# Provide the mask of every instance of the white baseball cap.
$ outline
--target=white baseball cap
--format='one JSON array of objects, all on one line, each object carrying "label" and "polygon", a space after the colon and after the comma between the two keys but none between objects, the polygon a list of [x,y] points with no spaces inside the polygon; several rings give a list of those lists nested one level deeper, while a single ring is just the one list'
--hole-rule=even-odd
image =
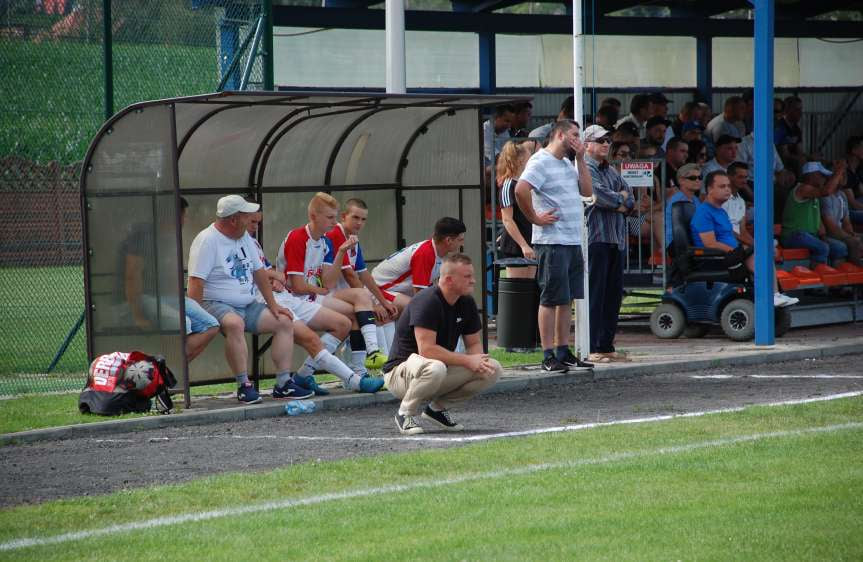
[{"label": "white baseball cap", "polygon": [[832,176],[833,172],[824,167],[824,165],[819,161],[811,161],[804,164],[801,171],[801,175],[812,173],[820,173],[826,176]]},{"label": "white baseball cap", "polygon": [[582,133],[581,137],[584,142],[595,142],[604,137],[612,133],[600,125],[595,124],[587,127]]},{"label": "white baseball cap", "polygon": [[239,212],[250,213],[257,212],[260,207],[259,204],[246,201],[241,195],[229,195],[219,199],[217,203],[217,217],[222,218],[228,217]]}]

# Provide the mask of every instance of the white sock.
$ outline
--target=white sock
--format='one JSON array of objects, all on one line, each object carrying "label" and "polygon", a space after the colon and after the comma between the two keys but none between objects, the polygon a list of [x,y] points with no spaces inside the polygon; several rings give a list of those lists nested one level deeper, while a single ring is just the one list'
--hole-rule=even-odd
[{"label": "white sock", "polygon": [[367,353],[371,353],[380,349],[378,343],[376,332],[376,324],[367,324],[359,328],[362,334],[366,345],[366,349]]},{"label": "white sock", "polygon": [[351,354],[350,365],[355,372],[365,372],[366,370],[365,366],[366,350],[353,351],[352,349]]},{"label": "white sock", "polygon": [[383,326],[376,326],[376,335],[380,350],[384,355],[389,355],[389,347],[387,343],[386,336]]},{"label": "white sock", "polygon": [[355,375],[354,371],[337,358],[329,350],[322,350],[314,359],[314,360],[318,367],[331,373],[339,377],[344,382],[349,382],[351,378]]},{"label": "white sock", "polygon": [[313,375],[316,369],[316,365],[314,360],[309,355],[305,360],[300,368],[296,373],[304,377]]},{"label": "white sock", "polygon": [[391,350],[393,343],[396,327],[395,321],[386,323],[382,326],[385,336],[385,340],[387,348]]},{"label": "white sock", "polygon": [[328,332],[322,335],[320,339],[326,350],[334,355],[339,346],[342,342],[330,333]]}]

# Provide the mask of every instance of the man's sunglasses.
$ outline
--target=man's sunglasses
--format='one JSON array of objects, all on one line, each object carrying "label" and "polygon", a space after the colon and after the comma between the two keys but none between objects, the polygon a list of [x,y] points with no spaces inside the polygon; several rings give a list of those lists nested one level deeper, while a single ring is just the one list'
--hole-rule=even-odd
[{"label": "man's sunglasses", "polygon": [[692,181],[701,180],[704,178],[700,175],[696,175],[692,176],[684,176],[683,179],[686,179]]},{"label": "man's sunglasses", "polygon": [[605,137],[592,141],[590,141],[599,144],[609,144],[613,141],[610,138]]}]

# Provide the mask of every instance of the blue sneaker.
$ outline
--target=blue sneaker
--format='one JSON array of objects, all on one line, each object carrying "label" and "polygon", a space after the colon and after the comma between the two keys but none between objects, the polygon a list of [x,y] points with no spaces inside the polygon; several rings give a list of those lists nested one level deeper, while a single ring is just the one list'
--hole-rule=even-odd
[{"label": "blue sneaker", "polygon": [[320,386],[313,375],[308,376],[294,375],[293,380],[296,385],[302,388],[313,391],[314,394],[318,396],[325,396],[330,394],[330,391],[325,388]]},{"label": "blue sneaker", "polygon": [[240,402],[246,404],[254,404],[259,403],[263,400],[252,383],[247,383],[240,385],[237,391],[237,397]]},{"label": "blue sneaker", "polygon": [[277,399],[295,399],[299,400],[309,398],[314,396],[314,391],[302,387],[296,384],[293,380],[290,380],[282,386],[274,385],[272,392],[272,398]]},{"label": "blue sneaker", "polygon": [[381,377],[374,377],[369,375],[365,375],[360,379],[359,384],[358,392],[363,393],[377,393],[384,385],[384,379]]}]

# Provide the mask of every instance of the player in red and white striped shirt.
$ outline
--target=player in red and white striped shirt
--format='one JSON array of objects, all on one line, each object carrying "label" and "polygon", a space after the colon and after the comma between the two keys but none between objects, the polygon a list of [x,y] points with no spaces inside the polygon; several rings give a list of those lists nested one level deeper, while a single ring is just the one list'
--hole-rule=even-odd
[{"label": "player in red and white striped shirt", "polygon": [[438,276],[443,257],[458,250],[464,243],[464,234],[467,228],[461,220],[450,217],[444,217],[436,221],[433,238],[415,243],[394,253],[376,266],[372,273],[375,281],[385,293],[405,295],[408,299],[417,292],[431,285]]},{"label": "player in red and white striped shirt", "polygon": [[[317,193],[309,203],[309,223],[290,232],[281,246],[278,259],[278,268],[285,273],[290,290],[295,295],[306,301],[318,303],[349,318],[352,324],[349,340],[351,344],[351,366],[359,373],[365,373],[365,367],[378,368],[386,361],[386,356],[380,352],[376,334],[375,318],[371,295],[363,289],[351,288],[336,290],[340,275],[338,267],[332,267],[334,263],[343,263],[346,255],[357,243],[356,237],[351,237],[336,249],[325,235],[335,225],[338,212],[338,202],[331,196],[325,193]],[[305,364],[298,374],[305,376],[314,366]]]}]

